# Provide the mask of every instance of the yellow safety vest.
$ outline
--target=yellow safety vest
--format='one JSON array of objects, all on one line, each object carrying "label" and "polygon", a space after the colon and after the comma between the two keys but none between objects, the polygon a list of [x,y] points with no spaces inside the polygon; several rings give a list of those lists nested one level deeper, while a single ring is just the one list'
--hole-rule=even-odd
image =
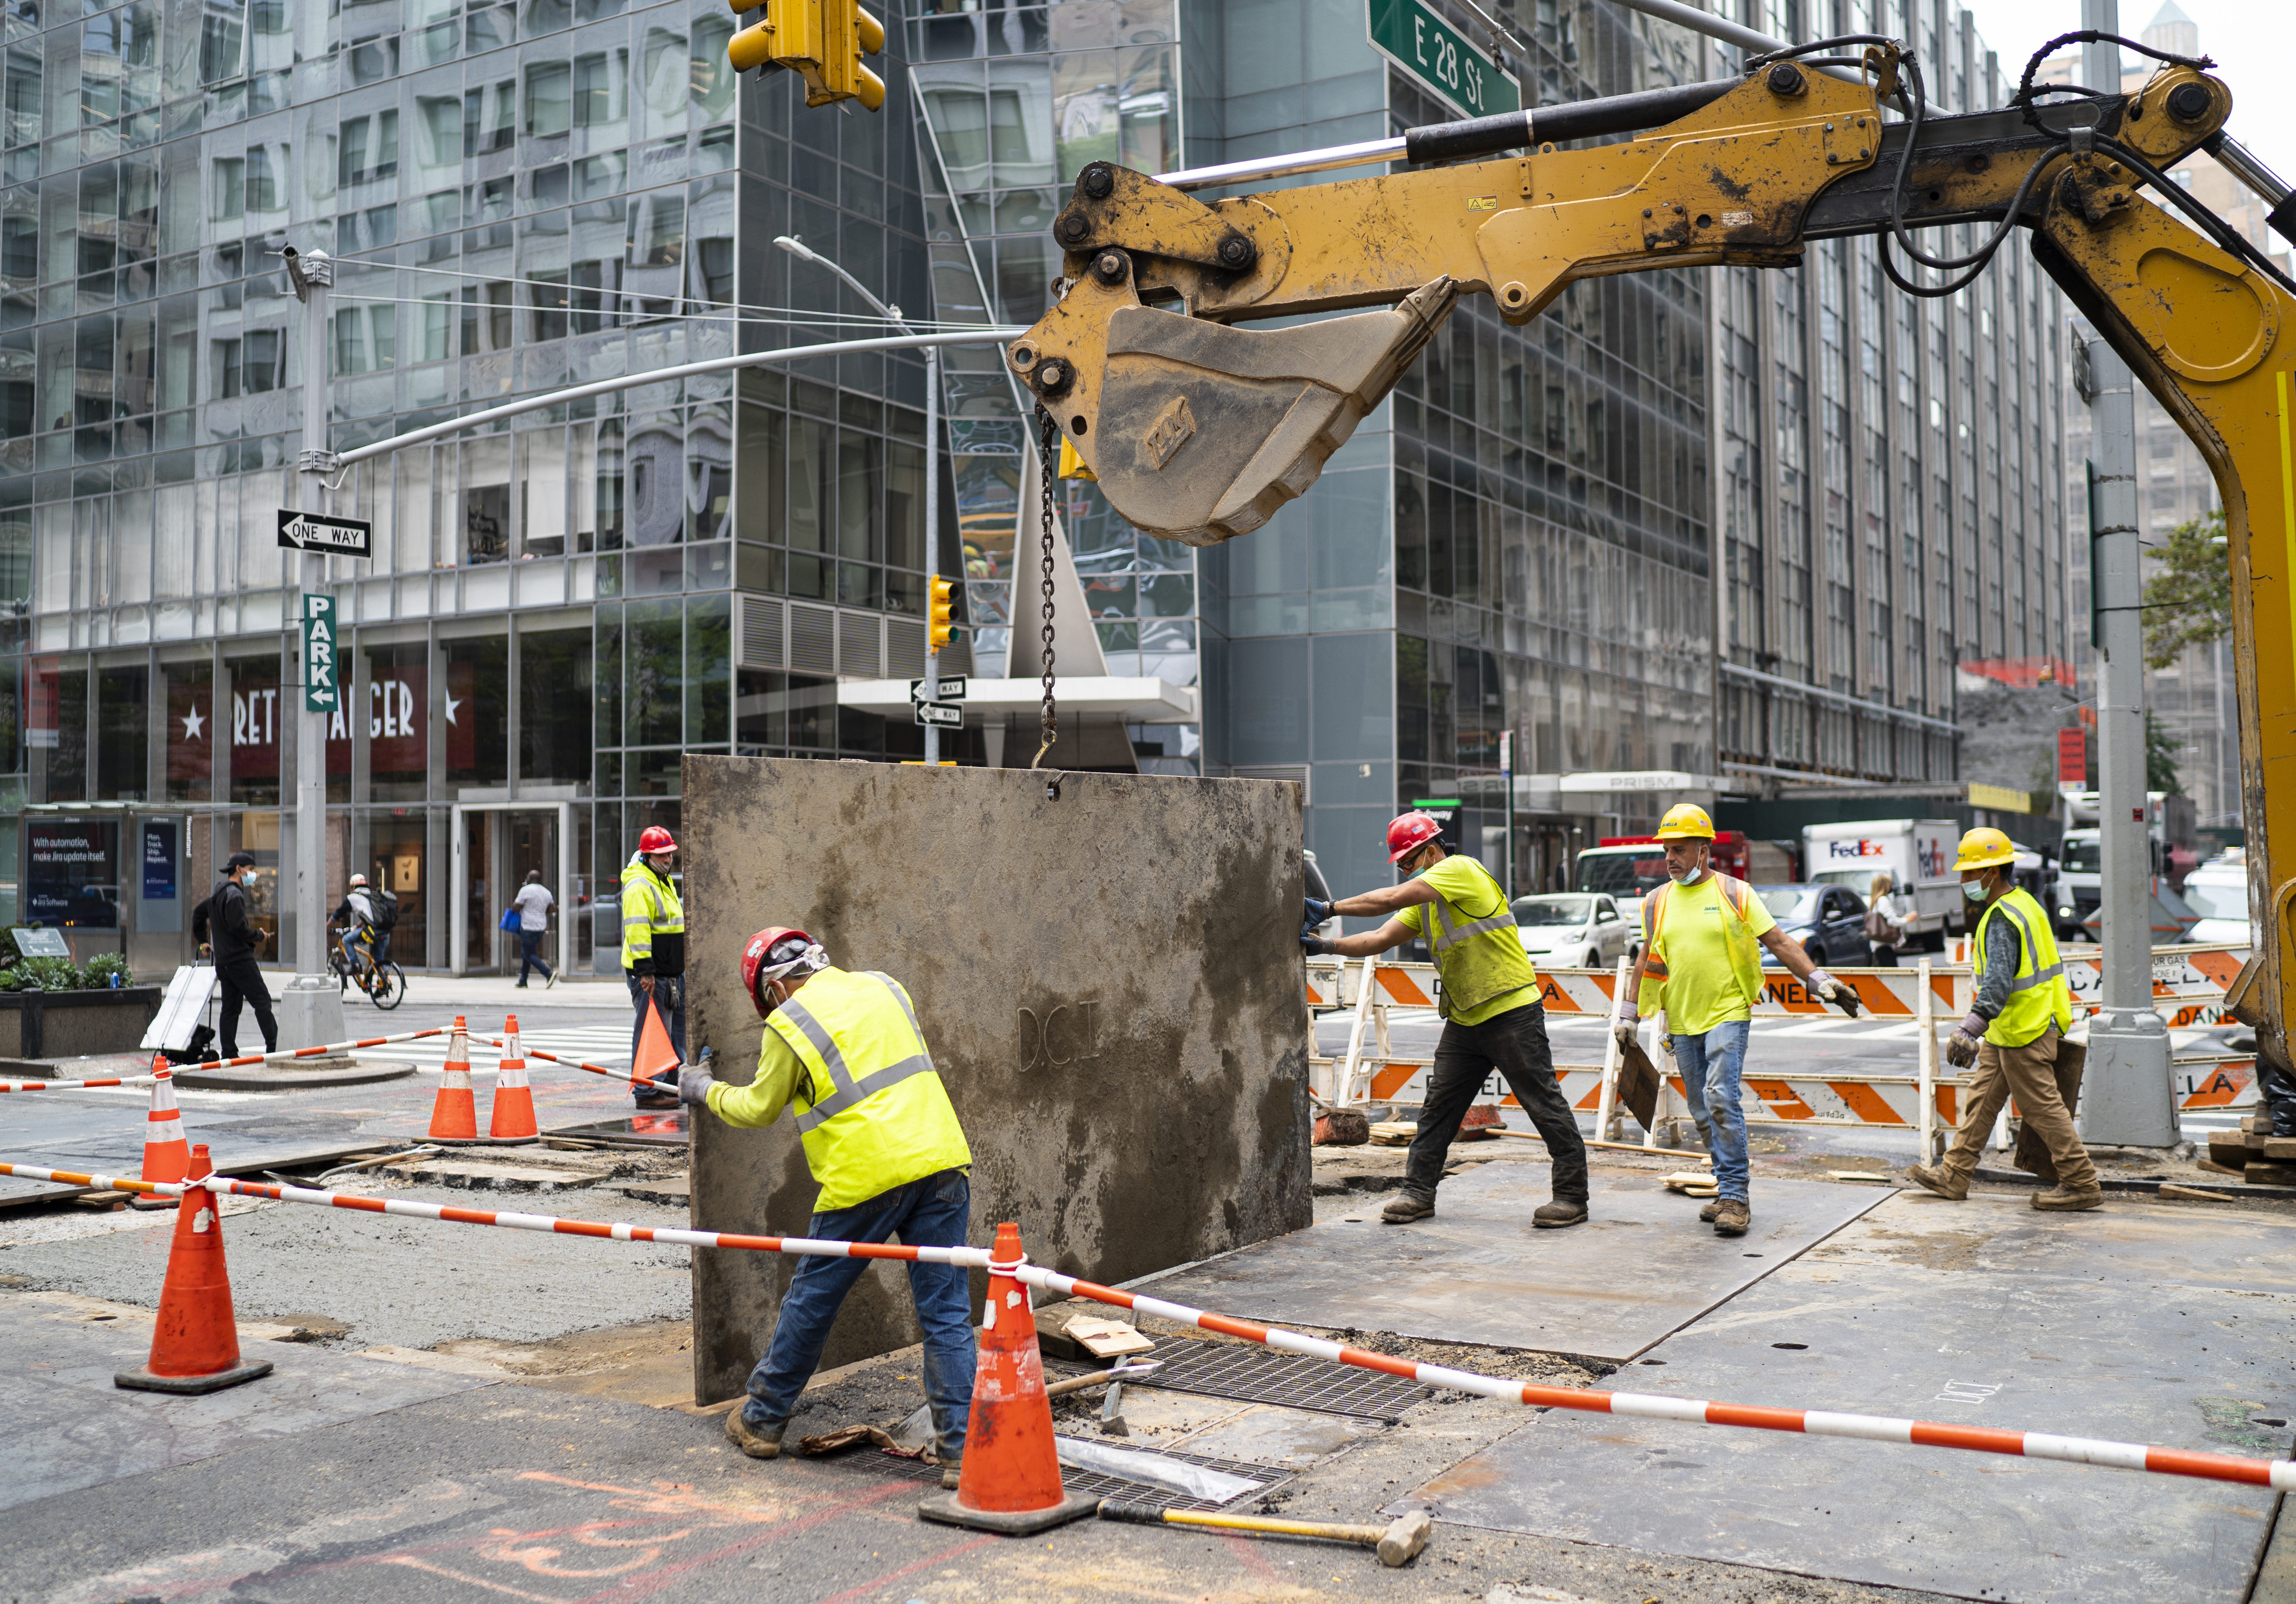
[{"label": "yellow safety vest", "polygon": [[1522,946],[1516,920],[1496,878],[1478,864],[1473,865],[1499,906],[1492,917],[1472,920],[1438,892],[1433,901],[1424,905],[1428,911],[1422,933],[1427,940],[1441,981],[1439,1011],[1446,1021],[1471,1011],[1508,992],[1535,989],[1538,978]]},{"label": "yellow safety vest", "polygon": [[[1710,869],[1725,905],[1737,917],[1725,921],[1726,942],[1732,973],[1750,1005],[1759,1002],[1763,995],[1761,950],[1747,919],[1752,888],[1743,882]],[[1647,1014],[1662,1006],[1664,988],[1669,975],[1663,939],[1664,917],[1676,884],[1670,881],[1647,893],[1644,901],[1645,950],[1642,972],[1644,989],[1636,998],[1637,1011]]]},{"label": "yellow safety vest", "polygon": [[1997,914],[2018,930],[2020,940],[2019,961],[2007,1002],[1987,1029],[1985,1041],[1997,1046],[2019,1048],[2041,1037],[2054,1023],[2062,1033],[2071,1026],[2070,990],[2046,914],[2029,892],[2016,888],[1993,902],[1980,919],[1977,934],[1980,952],[1987,952],[1988,928]]},{"label": "yellow safety vest", "polygon": [[883,974],[846,972],[832,967],[815,973],[795,998],[780,1005],[766,1022],[806,1067],[791,1103],[809,1169],[823,1189],[816,1207],[823,1211],[848,1207],[925,1176],[971,1164],[970,1147],[933,1064],[906,990]]},{"label": "yellow safety vest", "polygon": [[[672,882],[640,861],[625,870],[621,889],[622,958],[624,969],[633,971],[639,961],[656,959],[656,973],[667,978],[684,975],[685,966],[682,901]],[[661,937],[676,937],[675,941],[661,941]]]}]

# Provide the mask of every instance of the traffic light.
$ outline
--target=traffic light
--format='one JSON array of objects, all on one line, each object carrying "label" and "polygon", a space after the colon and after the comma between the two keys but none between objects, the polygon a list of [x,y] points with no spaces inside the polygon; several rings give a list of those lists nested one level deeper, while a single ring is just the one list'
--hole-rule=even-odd
[{"label": "traffic light", "polygon": [[880,21],[850,0],[727,0],[737,13],[765,4],[765,19],[734,35],[727,45],[728,59],[737,72],[775,66],[797,71],[807,84],[807,103],[810,108],[857,97],[868,111],[881,110],[886,93],[884,82],[861,62],[861,54],[882,53],[887,36]]},{"label": "traffic light", "polygon": [[955,635],[952,616],[952,583],[947,579],[934,575],[929,580],[928,620],[930,649],[937,651],[947,645]]}]

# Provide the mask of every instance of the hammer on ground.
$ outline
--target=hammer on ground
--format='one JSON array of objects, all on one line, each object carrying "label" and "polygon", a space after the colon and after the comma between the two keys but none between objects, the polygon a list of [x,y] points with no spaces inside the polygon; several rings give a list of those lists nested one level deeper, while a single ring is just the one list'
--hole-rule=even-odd
[{"label": "hammer on ground", "polygon": [[1385,1526],[1297,1520],[1207,1512],[1189,1512],[1103,1500],[1097,1509],[1100,1518],[1141,1524],[1154,1524],[1315,1538],[1374,1547],[1382,1565],[1392,1567],[1405,1565],[1425,1547],[1431,1531],[1431,1517],[1424,1510],[1411,1511]]}]

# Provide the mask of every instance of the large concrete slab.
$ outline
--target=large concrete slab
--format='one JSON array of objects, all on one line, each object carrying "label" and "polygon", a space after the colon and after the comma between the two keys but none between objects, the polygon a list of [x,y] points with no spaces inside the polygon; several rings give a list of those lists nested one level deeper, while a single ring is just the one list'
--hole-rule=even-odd
[{"label": "large concrete slab", "polygon": [[[2287,1337],[2296,1296],[2217,1287],[2210,1249],[2186,1228],[2195,1273],[2183,1285],[2118,1273],[2117,1214],[2035,1217],[2021,1199],[1976,1201],[1949,1213],[1967,1233],[2052,1247],[2032,1268],[1996,1271],[1916,1263],[1882,1249],[1924,1237],[1938,1211],[1902,1196],[1660,1346],[1611,1384],[1678,1395],[2044,1431],[2263,1457],[2288,1455],[2296,1387]],[[1551,1411],[1398,1503],[1465,1525],[2018,1604],[2154,1604],[2158,1600],[2241,1600],[2267,1534],[2275,1497],[2254,1488],[1976,1454]],[[2296,1229],[2279,1225],[2284,1253],[2296,1246]]]},{"label": "large concrete slab", "polygon": [[[1037,1260],[1112,1283],[1303,1227],[1310,1216],[1307,1027],[1296,935],[1302,888],[1299,792],[1282,783],[1068,774],[1051,800],[1042,773],[689,756],[684,765],[683,832],[689,933],[690,1044],[715,1047],[720,1077],[740,1084],[752,1074],[761,1026],[739,982],[737,954],[750,934],[767,925],[800,925],[824,942],[840,967],[888,971],[906,985],[973,1152],[973,1239],[986,1245],[997,1221],[1016,1220]],[[757,1132],[698,1121],[692,1181],[696,1223],[713,1229],[800,1232],[817,1196],[790,1122]],[[696,1390],[707,1401],[737,1393],[765,1341],[792,1267],[760,1255],[699,1253],[694,1271]],[[832,1337],[826,1362],[840,1363],[919,1340],[905,1283],[882,1267],[865,1274]]]},{"label": "large concrete slab", "polygon": [[271,1376],[203,1397],[178,1397],[118,1389],[114,1373],[143,1364],[149,1355],[150,1327],[139,1324],[116,1330],[32,1299],[0,1296],[0,1350],[10,1361],[0,1368],[0,1421],[5,1421],[9,1452],[0,1455],[0,1508],[7,1508],[320,1430],[487,1384],[474,1378],[327,1353],[304,1345],[271,1342],[247,1343],[244,1356],[273,1361]]},{"label": "large concrete slab", "polygon": [[1743,1238],[1721,1238],[1694,1218],[1699,1203],[1665,1190],[1655,1174],[1595,1167],[1588,1223],[1564,1230],[1535,1230],[1530,1213],[1550,1197],[1548,1165],[1515,1161],[1488,1164],[1443,1183],[1434,1218],[1403,1227],[1385,1226],[1369,1205],[1357,1222],[1334,1220],[1151,1283],[1153,1295],[1237,1316],[1324,1328],[1374,1329],[1434,1340],[1549,1351],[1623,1363],[1875,1205],[1886,1194],[1819,1183],[1767,1180],[1757,1183],[1753,1228]]}]

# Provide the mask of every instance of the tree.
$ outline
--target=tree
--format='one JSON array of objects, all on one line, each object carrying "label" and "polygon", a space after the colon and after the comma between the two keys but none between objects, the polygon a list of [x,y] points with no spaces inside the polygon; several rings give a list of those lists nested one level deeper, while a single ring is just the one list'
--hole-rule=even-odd
[{"label": "tree", "polygon": [[2147,791],[2171,794],[2182,794],[2182,788],[2177,760],[2182,749],[2170,735],[2161,728],[2156,715],[2148,709],[2146,713],[2145,768]]},{"label": "tree", "polygon": [[2144,585],[2145,661],[2155,670],[2170,667],[2186,646],[2210,645],[2230,634],[2232,612],[2231,581],[2224,513],[2219,509],[2169,531],[2166,541],[2152,553],[2159,567]]}]

